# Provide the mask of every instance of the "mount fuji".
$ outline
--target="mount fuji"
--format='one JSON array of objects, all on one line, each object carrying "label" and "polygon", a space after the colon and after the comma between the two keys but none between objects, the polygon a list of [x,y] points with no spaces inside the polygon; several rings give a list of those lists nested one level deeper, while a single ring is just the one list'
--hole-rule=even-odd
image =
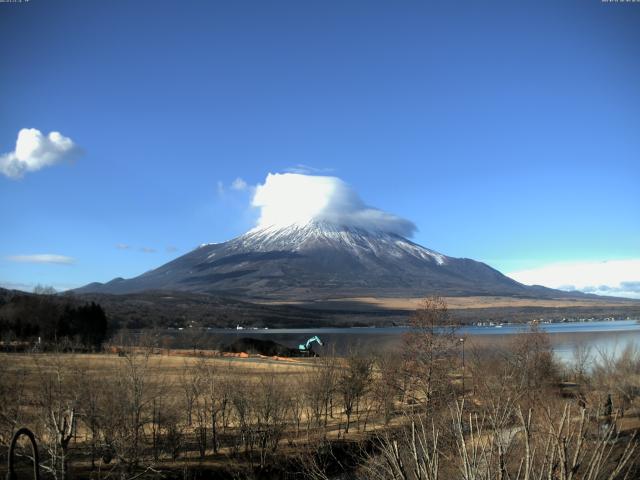
[{"label": "mount fuji", "polygon": [[126,294],[154,290],[208,293],[258,299],[289,300],[308,300],[365,296],[388,297],[437,295],[454,296],[489,295],[550,297],[569,295],[565,292],[523,285],[485,264],[471,259],[450,257],[421,246],[396,233],[320,220],[283,225],[257,227],[238,237],[224,243],[206,244],[164,265],[131,279],[118,278],[106,283],[92,283],[76,290],[80,293]]}]

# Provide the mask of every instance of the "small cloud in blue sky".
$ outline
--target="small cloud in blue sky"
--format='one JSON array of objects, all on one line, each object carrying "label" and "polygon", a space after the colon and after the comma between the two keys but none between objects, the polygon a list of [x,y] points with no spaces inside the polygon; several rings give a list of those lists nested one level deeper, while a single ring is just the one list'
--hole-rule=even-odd
[{"label": "small cloud in blue sky", "polygon": [[[3,288],[11,290],[16,290],[26,292],[33,292],[37,287],[42,285],[35,283],[27,283],[7,281],[0,280],[0,288]],[[49,286],[56,291],[60,292],[76,288],[80,286],[79,284],[60,283],[55,283]]]},{"label": "small cloud in blue sky", "polygon": [[14,262],[25,263],[48,264],[60,264],[69,265],[75,263],[75,259],[71,257],[62,255],[54,254],[28,254],[24,255],[15,255],[6,257],[8,261]]},{"label": "small cloud in blue sky", "polygon": [[69,138],[54,130],[45,136],[40,130],[32,128],[24,128],[19,131],[14,151],[0,155],[0,172],[9,178],[14,179],[22,178],[27,172],[34,172],[46,167],[55,165],[64,161],[71,161],[77,158],[81,152],[78,146]]},{"label": "small cloud in blue sky", "polygon": [[249,186],[246,181],[239,177],[237,177],[231,184],[231,189],[239,191],[243,191],[250,187]]},{"label": "small cloud in blue sky", "polygon": [[216,186],[216,190],[219,197],[224,197],[227,191],[246,192],[251,192],[256,188],[240,177],[236,177],[230,184],[226,184],[222,181],[217,181]]},{"label": "small cloud in blue sky", "polygon": [[[114,247],[119,250],[132,250],[136,247],[125,243],[119,243]],[[138,248],[138,251],[145,253],[157,253],[157,248],[143,246],[143,247]],[[165,248],[166,253],[171,253],[177,251],[178,249],[176,246],[170,245]]]},{"label": "small cloud in blue sky", "polygon": [[34,285],[29,283],[25,283],[5,281],[0,281],[0,287],[11,290],[28,291],[33,291]]},{"label": "small cloud in blue sky", "polygon": [[304,164],[299,163],[291,167],[289,167],[283,170],[288,173],[305,174],[307,175],[312,174],[332,173],[335,170],[332,168],[318,168]]},{"label": "small cloud in blue sky", "polygon": [[225,192],[225,189],[224,184],[222,181],[218,181],[216,185],[216,189],[218,196],[223,196]]}]

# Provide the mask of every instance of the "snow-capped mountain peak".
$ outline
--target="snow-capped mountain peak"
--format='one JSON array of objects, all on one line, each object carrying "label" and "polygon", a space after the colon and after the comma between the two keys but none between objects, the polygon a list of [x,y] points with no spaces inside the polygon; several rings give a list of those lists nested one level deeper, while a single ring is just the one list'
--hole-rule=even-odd
[{"label": "snow-capped mountain peak", "polygon": [[103,284],[92,284],[79,291],[96,291],[108,293],[127,293],[148,290],[179,290],[197,292],[212,292],[252,297],[288,299],[310,299],[361,296],[424,296],[430,294],[452,295],[523,294],[527,288],[486,265],[472,260],[449,257],[419,245],[393,232],[314,219],[281,225],[263,225],[227,242],[204,245],[156,269],[131,279]]},{"label": "snow-capped mountain peak", "polygon": [[239,249],[249,249],[262,252],[284,250],[299,252],[323,246],[350,252],[357,256],[370,255],[400,258],[408,256],[423,260],[431,260],[442,266],[447,260],[446,256],[416,244],[394,233],[336,224],[324,221],[313,220],[306,222],[294,223],[285,227],[276,225],[255,228],[229,243]]}]

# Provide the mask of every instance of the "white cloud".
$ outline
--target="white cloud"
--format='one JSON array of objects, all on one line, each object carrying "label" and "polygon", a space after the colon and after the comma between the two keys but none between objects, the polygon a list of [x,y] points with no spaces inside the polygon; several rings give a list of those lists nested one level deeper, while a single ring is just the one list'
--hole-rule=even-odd
[{"label": "white cloud", "polygon": [[[0,287],[11,290],[17,290],[32,293],[38,284],[31,283],[22,283],[6,281],[0,280]],[[53,287],[56,291],[61,292],[68,290],[77,288],[82,285],[76,284],[52,284],[51,287]]]},{"label": "white cloud", "polygon": [[116,248],[122,250],[126,250],[130,249],[130,246],[127,244],[122,243],[118,243],[116,246]]},{"label": "white cloud", "polygon": [[0,155],[0,172],[9,178],[16,179],[23,177],[25,173],[39,170],[45,167],[54,165],[63,161],[76,159],[80,152],[78,146],[69,138],[54,131],[45,136],[42,132],[36,129],[28,129],[24,128],[19,131],[14,151]]},{"label": "white cloud", "polygon": [[509,273],[510,277],[522,283],[530,285],[534,284],[564,290],[576,290],[588,293],[635,298],[640,298],[640,259],[631,259],[629,260],[593,261],[551,264],[532,269]]},{"label": "white cloud", "polygon": [[140,250],[141,252],[146,253],[155,253],[156,251],[157,250],[151,247],[141,247]]},{"label": "white cloud", "polygon": [[54,254],[30,254],[28,255],[16,255],[7,257],[7,260],[14,262],[26,263],[49,264],[64,264],[69,265],[75,262],[74,258],[62,255]]},{"label": "white cloud", "polygon": [[335,169],[329,168],[318,168],[304,164],[299,163],[291,167],[286,168],[285,171],[288,173],[293,173],[310,175],[311,174],[331,173]]},{"label": "white cloud", "polygon": [[239,177],[237,177],[231,184],[231,189],[235,190],[242,191],[246,190],[248,187],[248,185],[246,181]]},{"label": "white cloud", "polygon": [[26,283],[21,283],[5,281],[0,281],[0,288],[3,288],[11,290],[16,290],[28,292],[32,292],[35,285]]},{"label": "white cloud", "polygon": [[404,236],[411,236],[416,229],[413,223],[397,216],[366,205],[352,188],[339,178],[327,176],[314,176],[290,173],[268,175],[264,183],[257,186],[251,204],[260,209],[259,227],[274,226],[285,226],[293,224],[305,224],[312,220],[325,221],[335,224],[389,232]]}]

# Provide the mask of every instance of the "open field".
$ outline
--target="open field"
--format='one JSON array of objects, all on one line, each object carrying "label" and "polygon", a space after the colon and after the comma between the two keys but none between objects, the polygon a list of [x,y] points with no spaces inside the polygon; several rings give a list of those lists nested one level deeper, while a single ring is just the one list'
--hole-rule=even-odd
[{"label": "open field", "polygon": [[[540,298],[496,296],[468,296],[466,297],[442,297],[447,304],[452,317],[461,323],[466,324],[482,321],[492,321],[522,323],[542,318],[552,320],[590,318],[602,319],[609,318],[640,318],[640,301],[610,297]],[[287,307],[301,311],[315,312],[316,318],[322,318],[322,324],[315,321],[308,321],[305,325],[322,326],[405,325],[408,317],[424,301],[424,297],[342,297],[338,298],[324,299],[311,302],[307,301],[260,301],[262,305],[271,308],[282,308]]]},{"label": "open field", "polygon": [[[521,307],[565,308],[570,307],[618,307],[623,306],[638,307],[640,302],[627,299],[609,297],[593,298],[573,298],[551,299],[487,296],[471,296],[469,297],[443,297],[450,309],[512,308]],[[394,298],[376,297],[353,297],[351,298],[342,298],[328,299],[313,303],[313,305],[319,305],[327,303],[344,304],[356,303],[394,310],[415,310],[425,298],[405,297]],[[305,302],[277,302],[283,304],[299,305]]]},{"label": "open field", "polygon": [[[7,445],[11,430],[25,424],[35,431],[45,451],[55,438],[48,423],[52,415],[67,415],[72,410],[81,420],[76,423],[67,455],[78,476],[90,475],[92,463],[107,472],[116,467],[103,459],[104,453],[125,457],[129,452],[132,430],[136,430],[141,442],[134,462],[172,471],[190,465],[200,471],[228,472],[230,468],[238,472],[256,467],[264,468],[267,463],[296,458],[314,442],[339,441],[349,430],[349,442],[356,442],[383,424],[371,398],[356,400],[358,411],[345,413],[318,388],[327,377],[333,386],[346,362],[337,358],[278,359],[253,356],[248,358],[212,356],[206,351],[198,352],[136,347],[120,349],[121,354],[39,354],[1,353],[0,357],[3,373],[0,384],[0,445]],[[104,445],[87,461],[87,452],[95,442]],[[315,402],[310,398],[312,389],[316,392]],[[140,417],[131,424],[133,412]],[[152,460],[143,460],[144,455],[152,455]],[[87,418],[96,416],[93,424]]]},{"label": "open field", "polygon": [[[196,368],[203,360],[211,368],[230,371],[244,378],[255,379],[267,371],[280,375],[285,375],[289,378],[305,374],[315,367],[312,359],[289,359],[281,361],[258,357],[246,358],[224,357],[204,359],[187,351],[184,355],[179,352],[161,353],[165,349],[157,349],[155,353],[149,354],[146,369],[147,379],[154,384],[161,384],[173,394],[179,385],[180,377],[184,372]],[[26,369],[35,374],[45,373],[52,370],[60,360],[65,367],[73,371],[81,371],[85,374],[100,376],[116,370],[122,363],[122,357],[116,354],[65,354],[58,356],[51,354],[40,354],[0,353],[0,361],[5,375],[11,375]],[[28,387],[37,387],[37,375],[30,375],[34,383]]]},{"label": "open field", "polygon": [[[541,453],[550,440],[557,448],[589,446],[595,452],[603,445],[610,449],[602,468],[607,468],[626,457],[630,468],[636,468],[634,432],[639,429],[640,358],[631,352],[620,361],[600,365],[589,374],[583,364],[564,370],[553,362],[547,335],[534,333],[512,336],[495,345],[468,341],[466,363],[461,363],[458,336],[426,333],[407,338],[404,344],[332,357],[282,359],[254,355],[227,357],[210,350],[173,350],[156,346],[110,347],[118,353],[0,353],[0,451],[4,457],[11,432],[23,424],[33,429],[40,445],[43,469],[48,478],[80,478],[283,478],[346,478],[377,480],[395,478],[394,447],[404,456],[416,448],[427,449],[420,455],[441,455],[440,478],[458,479],[465,448],[486,447],[479,470],[499,465],[516,472],[525,452],[527,423],[518,416],[528,411],[534,426],[529,439]],[[548,439],[549,425],[584,423],[584,437],[569,434]],[[410,433],[416,422],[438,433],[442,446],[437,449],[427,431]],[[462,419],[469,415],[481,422],[474,432]],[[497,454],[496,444],[508,445],[507,454]],[[544,471],[544,462],[531,462]],[[627,459],[624,448],[633,446]],[[5,462],[0,458],[0,476]]]},{"label": "open field", "polygon": [[[610,298],[594,299],[589,298],[581,299],[543,299],[488,296],[477,296],[473,297],[443,297],[450,309],[487,308],[518,307],[545,307],[549,308],[564,307],[616,306],[627,305],[632,307],[639,303],[630,300]],[[390,299],[366,297],[349,299],[351,300],[364,303],[371,303],[384,308],[416,310],[424,299],[421,298],[396,298]]]}]

